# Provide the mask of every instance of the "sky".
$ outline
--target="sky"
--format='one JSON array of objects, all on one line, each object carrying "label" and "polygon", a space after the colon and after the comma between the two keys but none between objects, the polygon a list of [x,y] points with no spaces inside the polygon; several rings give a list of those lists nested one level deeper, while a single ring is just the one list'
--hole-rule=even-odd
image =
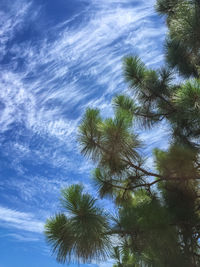
[{"label": "sky", "polygon": [[[46,219],[60,210],[59,200],[60,194],[60,189],[74,183],[82,183],[87,191],[95,195],[95,190],[91,182],[92,163],[80,155],[80,149],[77,142],[77,129],[86,108],[91,107],[98,107],[104,117],[112,116],[111,100],[114,95],[127,92],[128,87],[122,76],[122,58],[127,55],[139,55],[146,64],[153,68],[158,68],[163,62],[163,42],[165,37],[166,29],[164,22],[154,11],[155,0],[22,0],[0,0],[0,155],[0,267],[56,267],[61,266],[51,254],[50,247],[46,244],[43,232]],[[146,148],[147,153],[155,146],[165,147],[166,130],[164,126],[153,131],[141,132],[141,139],[148,144]],[[109,267],[113,265],[109,258],[107,262],[95,263],[82,265],[72,264],[71,267],[79,266],[84,267]],[[152,162],[151,155],[148,163]]]}]

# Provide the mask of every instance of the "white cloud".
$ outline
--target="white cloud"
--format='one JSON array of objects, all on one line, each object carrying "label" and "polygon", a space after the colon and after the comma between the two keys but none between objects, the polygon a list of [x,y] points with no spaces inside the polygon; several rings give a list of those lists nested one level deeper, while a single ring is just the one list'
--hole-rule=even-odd
[{"label": "white cloud", "polygon": [[0,10],[0,59],[2,59],[4,55],[5,55],[7,51],[6,46],[7,46],[7,42],[12,39],[15,34],[16,31],[21,29],[20,28],[24,22],[24,18],[28,11],[31,5],[31,2],[28,3],[22,2],[17,1],[17,7],[12,3],[13,4],[11,9],[10,10],[11,14],[7,13],[4,12]]},{"label": "white cloud", "polygon": [[[96,10],[92,12],[87,21],[79,25],[75,28],[70,29],[68,23],[63,23],[55,41],[44,40],[38,47],[29,44],[17,45],[11,49],[15,54],[25,58],[27,67],[23,73],[3,72],[0,81],[3,90],[0,96],[2,100],[6,105],[2,115],[0,123],[2,131],[6,130],[13,121],[24,121],[27,127],[40,133],[47,132],[51,135],[64,139],[68,134],[71,138],[76,130],[78,120],[68,119],[61,114],[64,108],[68,114],[75,105],[82,102],[78,108],[84,108],[88,102],[98,101],[102,104],[98,106],[103,109],[105,100],[107,94],[112,94],[119,91],[123,80],[121,73],[121,59],[124,55],[123,49],[126,45],[130,45],[130,51],[136,49],[142,52],[143,59],[149,61],[154,60],[157,64],[160,59],[160,51],[155,50],[149,53],[149,45],[153,46],[156,42],[155,37],[158,38],[163,35],[165,29],[161,27],[159,30],[152,25],[149,16],[153,14],[152,1],[151,4],[145,2],[141,5],[137,6],[122,6],[126,2],[118,1],[103,1],[100,6],[99,1],[93,1],[90,8]],[[15,26],[8,26],[2,28],[2,35],[11,38],[9,32],[14,32]],[[22,9],[21,14],[29,14],[29,4]],[[83,86],[81,83],[83,79],[87,79],[88,84],[94,78],[93,84]],[[32,81],[24,82],[31,73],[35,77]],[[104,87],[102,91],[98,92],[98,86]],[[20,17],[20,24],[23,17],[18,15],[17,18]],[[123,41],[116,41],[123,36]],[[112,42],[117,42],[113,46]],[[56,101],[60,104],[55,105]],[[54,28],[49,30],[53,32]],[[87,99],[92,97],[92,100]]]},{"label": "white cloud", "polygon": [[[23,71],[17,72],[13,68],[1,71],[0,82],[0,101],[5,104],[0,111],[0,131],[4,132],[12,127],[13,123],[22,123],[29,131],[29,141],[32,135],[36,134],[46,139],[53,137],[55,140],[52,144],[53,150],[43,146],[29,149],[29,143],[19,146],[18,158],[13,163],[18,170],[23,174],[23,166],[20,166],[20,160],[26,157],[31,157],[33,161],[38,160],[51,162],[52,166],[58,166],[69,170],[76,169],[78,173],[87,172],[91,166],[84,160],[80,161],[78,156],[79,152],[76,142],[77,127],[80,121],[80,113],[83,113],[87,106],[97,107],[101,109],[104,117],[112,115],[110,99],[113,94],[121,92],[126,86],[123,82],[121,67],[121,59],[126,54],[137,51],[147,63],[153,62],[158,64],[162,59],[161,51],[156,48],[158,41],[163,38],[165,29],[162,25],[159,29],[153,23],[151,17],[154,13],[152,2],[143,1],[140,5],[131,6],[129,1],[109,0],[111,1],[92,1],[85,14],[86,18],[79,24],[72,28],[69,20],[49,29],[49,34],[56,32],[55,40],[48,40],[47,36],[36,45],[27,42],[13,45],[11,51],[15,56],[10,65],[17,64],[17,58],[26,59]],[[2,27],[1,33],[7,40],[11,40],[16,29],[16,24],[23,28],[24,18],[32,12],[30,4],[23,1],[23,7],[15,19],[17,23],[9,23],[13,19],[6,14],[9,25]],[[21,6],[15,5],[16,11]],[[71,20],[76,20],[77,14]],[[18,147],[14,146],[15,152]],[[69,153],[73,156],[68,157]]]},{"label": "white cloud", "polygon": [[32,232],[37,233],[42,233],[44,228],[44,223],[41,221],[36,219],[34,215],[30,213],[21,212],[14,210],[1,206],[0,207],[0,225],[9,228],[15,228],[24,231]]},{"label": "white cloud", "polygon": [[[87,106],[97,107],[101,109],[104,117],[110,116],[112,112],[110,100],[112,95],[120,92],[127,87],[123,82],[121,61],[124,55],[137,52],[148,65],[155,64],[159,65],[162,61],[162,51],[159,47],[165,32],[163,25],[155,25],[152,19],[154,1],[140,1],[139,5],[135,3],[131,5],[129,0],[94,0],[89,2],[87,11],[83,10],[84,19],[81,24],[75,23],[76,27],[70,27],[70,21],[78,19],[78,14],[69,20],[49,29],[49,33],[55,37],[50,39],[46,36],[36,44],[27,41],[21,44],[15,44],[9,49],[6,44],[13,39],[15,33],[21,29],[26,22],[24,17],[32,15],[31,5],[23,0],[23,8],[19,5],[12,8],[18,10],[15,17],[11,14],[0,14],[0,36],[2,40],[0,54],[5,55],[9,50],[14,56],[10,63],[10,69],[0,69],[0,132],[5,133],[15,123],[22,123],[28,130],[29,135],[25,143],[10,141],[10,146],[6,145],[3,152],[10,158],[14,158],[10,166],[21,174],[22,179],[5,182],[6,186],[15,190],[27,205],[32,201],[38,207],[39,200],[41,208],[49,207],[46,198],[46,194],[53,199],[61,187],[74,182],[68,173],[73,170],[76,177],[84,175],[87,190],[88,174],[93,164],[87,162],[78,156],[78,150],[76,142],[77,127],[80,121],[80,117]],[[43,222],[37,219],[33,214],[20,212],[0,206],[0,224],[4,226],[30,232],[41,233],[43,229]],[[58,173],[54,179],[46,172],[46,176],[34,176],[26,177],[23,159],[29,159],[35,165],[45,162],[58,169]],[[165,129],[141,134],[147,145],[148,153],[154,145],[161,144],[165,135]],[[41,142],[37,141],[37,147],[30,146],[31,140],[35,135],[41,137]],[[18,70],[18,58],[25,60],[23,69]],[[112,265],[101,263],[100,267],[107,267]],[[48,145],[42,143],[46,140],[50,140]],[[59,169],[66,172],[61,174]],[[21,134],[17,131],[14,135]]]},{"label": "white cloud", "polygon": [[112,267],[114,263],[115,262],[104,262],[106,263],[102,263],[98,264],[98,267]]},{"label": "white cloud", "polygon": [[[39,238],[31,236],[26,236],[21,234],[11,233],[12,234],[8,234],[4,236],[9,237],[22,242],[36,242],[40,240]],[[2,237],[4,237],[3,235]]]}]

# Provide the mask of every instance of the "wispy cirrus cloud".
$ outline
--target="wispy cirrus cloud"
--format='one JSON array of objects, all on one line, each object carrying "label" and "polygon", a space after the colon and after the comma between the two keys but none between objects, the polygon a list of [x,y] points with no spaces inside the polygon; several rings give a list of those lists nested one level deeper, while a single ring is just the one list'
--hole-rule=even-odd
[{"label": "wispy cirrus cloud", "polygon": [[[17,56],[26,57],[25,71],[14,73],[3,72],[1,77],[2,87],[6,85],[7,89],[1,97],[7,104],[4,110],[4,126],[10,125],[12,121],[23,120],[27,127],[40,133],[44,132],[62,138],[69,136],[73,138],[79,120],[78,113],[73,119],[69,117],[70,110],[76,108],[78,112],[82,111],[85,107],[95,102],[100,107],[105,107],[106,97],[120,91],[124,87],[121,72],[121,58],[126,54],[132,52],[142,53],[144,60],[150,62],[151,59],[161,61],[161,53],[155,49],[151,49],[155,43],[155,38],[162,39],[165,28],[159,31],[151,21],[151,17],[154,13],[152,7],[148,3],[147,5],[123,6],[121,1],[102,2],[100,6],[95,0],[89,9],[94,10],[84,23],[78,25],[74,28],[67,24],[57,26],[58,31],[56,40],[45,40],[34,46],[29,43],[16,46],[15,44],[10,50],[15,54],[14,60],[17,64]],[[48,31],[54,31],[53,28]]]},{"label": "wispy cirrus cloud", "polygon": [[[16,171],[6,179],[2,180],[0,189],[7,195],[6,189],[9,188],[19,193],[12,202],[21,201],[30,207],[30,199],[36,207],[46,208],[54,210],[55,206],[52,203],[58,195],[60,187],[79,181],[89,184],[89,173],[92,165],[79,156],[79,149],[77,143],[77,128],[86,107],[99,107],[104,117],[112,115],[111,100],[112,96],[125,91],[128,87],[124,82],[122,72],[122,58],[128,54],[138,54],[150,66],[159,66],[163,59],[161,46],[166,28],[162,24],[158,25],[153,8],[154,1],[104,0],[87,1],[88,5],[79,13],[48,29],[37,41],[25,40],[18,42],[13,42],[19,33],[23,33],[28,16],[36,25],[40,15],[38,11],[40,7],[34,9],[33,3],[24,0],[17,1],[8,14],[1,12],[0,36],[2,36],[1,57],[6,61],[0,67],[0,139],[3,157],[10,160],[8,168]],[[21,225],[28,231],[37,232],[42,230],[42,222],[36,219],[33,214],[23,213],[0,207],[0,215],[6,215],[0,222],[12,228],[20,229]],[[164,132],[159,132],[144,133],[142,137],[148,145],[149,149],[163,141],[161,136]],[[8,195],[5,201],[11,201]]]},{"label": "wispy cirrus cloud", "polygon": [[36,237],[32,236],[34,235],[29,235],[27,236],[22,234],[10,233],[11,234],[7,234],[3,236],[0,236],[1,237],[11,238],[15,240],[17,240],[21,242],[38,242],[40,239]]},{"label": "wispy cirrus cloud", "polygon": [[15,228],[21,230],[36,233],[42,233],[44,228],[44,223],[41,221],[36,219],[34,215],[30,213],[21,212],[8,208],[1,206],[0,207],[0,224],[4,226],[5,227],[11,228]]},{"label": "wispy cirrus cloud", "polygon": [[31,2],[23,2],[17,1],[16,3],[12,3],[10,10],[10,13],[3,12],[0,8],[0,61],[7,52],[7,44],[14,36],[16,31],[20,31],[21,28],[24,22],[24,20],[31,5]]}]

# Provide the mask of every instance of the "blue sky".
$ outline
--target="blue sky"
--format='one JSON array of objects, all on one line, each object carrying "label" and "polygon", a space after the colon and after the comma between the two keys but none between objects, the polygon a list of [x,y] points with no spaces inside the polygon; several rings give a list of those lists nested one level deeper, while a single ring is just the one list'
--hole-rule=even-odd
[{"label": "blue sky", "polygon": [[[61,187],[80,182],[85,185],[85,190],[90,191],[95,195],[95,191],[90,181],[90,174],[93,167],[92,163],[81,157],[76,139],[77,135],[77,127],[87,106],[100,108],[103,116],[112,116],[112,111],[110,103],[113,95],[127,91],[127,85],[123,82],[122,71],[122,59],[124,55],[135,54],[140,55],[148,65],[155,68],[161,65],[163,61],[163,50],[162,46],[166,30],[163,20],[156,15],[154,9],[155,0],[56,0],[0,0],[0,147],[0,252],[1,256],[0,267],[53,267],[60,266],[51,255],[49,248],[45,242],[43,234],[43,227],[45,219],[59,210],[59,195]],[[165,127],[147,132],[142,132],[141,138],[148,143],[146,151],[150,151],[152,147],[166,145],[161,140],[166,134]],[[113,265],[109,262],[80,266],[101,267],[109,267]]]}]

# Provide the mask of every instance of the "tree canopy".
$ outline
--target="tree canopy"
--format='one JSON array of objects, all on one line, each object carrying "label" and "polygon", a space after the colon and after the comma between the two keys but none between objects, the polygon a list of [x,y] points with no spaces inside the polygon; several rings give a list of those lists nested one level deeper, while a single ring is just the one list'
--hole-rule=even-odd
[{"label": "tree canopy", "polygon": [[[136,56],[125,57],[123,61],[123,72],[132,96],[122,95],[115,96],[112,102],[114,114],[112,118],[103,119],[98,109],[87,109],[80,125],[78,139],[81,149],[81,153],[94,161],[97,167],[93,172],[93,179],[99,198],[109,198],[115,205],[115,216],[111,216],[103,207],[99,207],[97,199],[86,193],[80,185],[73,185],[63,190],[61,202],[67,213],[60,213],[47,220],[45,233],[48,241],[51,245],[58,261],[63,263],[74,259],[89,263],[92,259],[103,260],[108,256],[116,260],[115,267],[143,266],[156,267],[191,267],[200,266],[200,151],[200,27],[200,0],[157,0],[156,9],[159,14],[165,17],[168,28],[165,44],[165,53],[166,61],[164,66],[157,70],[149,68]],[[170,128],[169,148],[165,151],[158,148],[153,149],[154,165],[148,167],[142,152],[143,145],[135,129],[146,129],[158,127],[162,121]]]}]

